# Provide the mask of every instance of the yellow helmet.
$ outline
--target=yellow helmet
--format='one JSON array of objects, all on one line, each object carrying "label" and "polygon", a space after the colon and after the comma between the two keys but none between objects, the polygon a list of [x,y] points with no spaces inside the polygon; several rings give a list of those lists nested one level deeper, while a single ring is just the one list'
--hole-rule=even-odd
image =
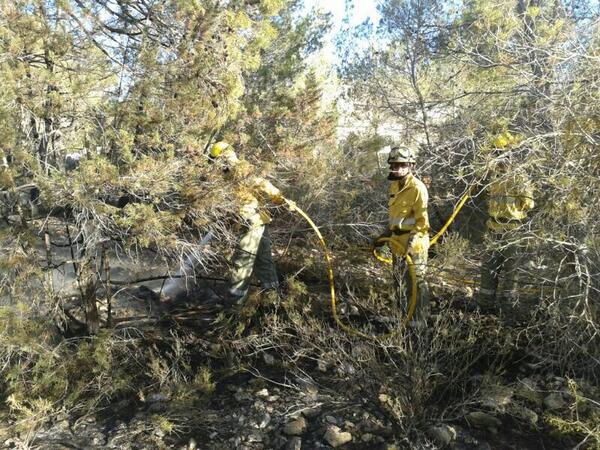
[{"label": "yellow helmet", "polygon": [[392,148],[389,154],[388,159],[388,164],[395,163],[415,163],[416,159],[415,152],[410,148],[397,146]]},{"label": "yellow helmet", "polygon": [[212,158],[216,158],[220,156],[222,152],[230,146],[227,142],[221,141],[212,145],[210,149],[210,155]]}]

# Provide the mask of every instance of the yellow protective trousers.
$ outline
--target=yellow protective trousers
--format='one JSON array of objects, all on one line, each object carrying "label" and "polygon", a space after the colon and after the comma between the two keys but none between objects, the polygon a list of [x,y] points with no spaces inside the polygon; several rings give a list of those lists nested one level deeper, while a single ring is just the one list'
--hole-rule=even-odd
[{"label": "yellow protective trousers", "polygon": [[230,273],[230,293],[235,296],[242,297],[247,294],[250,284],[252,276],[255,275],[260,282],[262,289],[276,289],[279,285],[277,274],[271,251],[271,242],[266,224],[249,228],[241,238],[232,259],[232,269]]}]

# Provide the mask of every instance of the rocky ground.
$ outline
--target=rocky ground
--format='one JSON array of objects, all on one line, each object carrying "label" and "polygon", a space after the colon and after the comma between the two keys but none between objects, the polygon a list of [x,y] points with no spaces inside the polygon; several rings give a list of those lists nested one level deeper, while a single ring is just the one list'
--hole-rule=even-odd
[{"label": "rocky ground", "polygon": [[[587,399],[600,398],[600,390],[584,381],[538,373],[534,364],[525,361],[510,374],[500,374],[490,379],[488,375],[474,376],[472,381],[479,385],[476,396],[467,404],[456,406],[437,417],[430,417],[410,434],[398,427],[389,411],[394,399],[383,392],[374,397],[346,395],[345,386],[337,387],[333,374],[342,370],[321,361],[303,378],[284,370],[277,353],[266,349],[252,358],[252,363],[215,383],[214,390],[202,401],[182,409],[174,398],[159,388],[140,397],[115,400],[96,414],[78,417],[61,414],[28,438],[31,448],[48,449],[195,449],[218,450],[230,449],[251,450],[278,449],[292,450],[330,448],[355,449],[445,448],[454,450],[539,449],[556,450],[576,447],[578,441],[572,436],[560,436],[548,433],[550,429],[544,419],[549,415],[568,415],[577,403],[573,385]],[[11,438],[4,441],[3,448],[22,448],[22,438]],[[579,401],[581,412],[594,408],[600,413],[600,403]],[[208,345],[217,355],[220,351],[219,344],[209,338]]]},{"label": "rocky ground", "polygon": [[[340,403],[337,394],[308,383],[303,386],[286,387],[260,377],[239,375],[222,384],[206,408],[170,415],[170,399],[159,393],[147,396],[144,402],[121,401],[99,415],[79,418],[60,417],[50,426],[39,431],[32,441],[31,448],[50,449],[145,449],[159,448],[220,450],[225,449],[255,450],[270,449],[284,449],[288,450],[341,448],[350,449],[404,449],[411,438],[399,436],[393,425],[383,414],[373,413],[373,408],[364,405]],[[461,417],[431,423],[427,430],[426,448],[446,448],[456,450],[516,449],[570,449],[575,443],[546,435],[539,415],[568,408],[570,397],[564,378],[521,378],[512,385],[482,392],[477,411],[472,411]],[[20,448],[15,438],[4,441],[4,448]],[[386,398],[380,395],[379,402],[387,402]],[[365,404],[372,400],[364,398]]]},{"label": "rocky ground", "polygon": [[[555,450],[596,445],[588,429],[558,433],[552,422],[557,418],[568,421],[583,417],[600,417],[600,386],[563,370],[547,357],[528,353],[526,345],[539,328],[511,324],[506,333],[494,331],[498,321],[466,310],[470,286],[444,288],[437,286],[435,310],[426,332],[431,346],[441,345],[442,351],[435,354],[446,358],[442,350],[465,338],[465,348],[476,350],[480,338],[507,340],[498,361],[475,363],[463,377],[467,380],[453,394],[425,399],[432,404],[420,409],[420,418],[413,422],[410,398],[393,389],[412,390],[411,384],[404,386],[396,379],[388,381],[392,390],[379,389],[387,384],[386,376],[373,372],[375,391],[364,390],[365,378],[383,364],[397,364],[399,373],[404,369],[398,358],[412,359],[410,353],[389,356],[385,344],[373,350],[359,340],[346,340],[347,359],[330,357],[333,348],[303,348],[314,336],[300,338],[307,321],[313,320],[335,339],[344,337],[331,320],[327,283],[323,283],[323,263],[318,257],[314,265],[303,269],[303,281],[310,288],[287,286],[289,296],[298,295],[300,306],[292,305],[279,329],[267,329],[259,310],[245,316],[219,307],[218,282],[206,280],[189,293],[168,303],[158,296],[162,280],[145,285],[126,285],[131,268],[115,266],[113,280],[124,283],[113,306],[115,334],[131,328],[159,339],[173,338],[172,332],[192,336],[186,351],[203,361],[190,361],[190,365],[206,365],[215,375],[205,393],[186,403],[176,391],[156,382],[124,397],[103,399],[91,413],[54,412],[41,427],[32,427],[29,433],[0,437],[2,448],[69,449],[241,449],[250,450],[282,449],[446,449],[457,450],[536,449]],[[339,312],[351,311],[353,296],[371,299],[374,280],[383,284],[386,275],[368,265],[352,265],[353,272],[338,270],[338,284],[355,283],[343,294]],[[431,367],[419,377],[445,377],[454,368]],[[225,345],[221,333],[238,340],[244,349],[235,354],[234,349]],[[294,365],[291,369],[283,344],[292,346],[286,351],[294,354]],[[269,336],[274,330],[281,334],[281,342],[271,342]],[[463,334],[448,334],[447,326],[465,329]],[[362,367],[353,367],[352,362],[363,358]],[[234,329],[243,318],[247,328]],[[494,360],[495,356],[483,354],[477,358]],[[139,275],[148,275],[147,267],[141,268]],[[159,275],[164,272],[157,266],[152,274]],[[373,306],[366,302],[361,311]],[[459,392],[467,386],[469,393]],[[106,303],[100,308],[106,313]]]}]

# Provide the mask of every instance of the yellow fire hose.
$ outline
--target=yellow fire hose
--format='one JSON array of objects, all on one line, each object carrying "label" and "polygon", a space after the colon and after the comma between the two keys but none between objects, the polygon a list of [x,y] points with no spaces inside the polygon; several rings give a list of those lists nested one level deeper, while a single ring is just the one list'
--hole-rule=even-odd
[{"label": "yellow fire hose", "polygon": [[[350,334],[360,336],[369,339],[374,339],[375,337],[362,332],[343,323],[340,319],[337,312],[332,261],[329,250],[320,231],[309,216],[292,201],[284,198],[286,204],[292,212],[296,212],[302,216],[315,232],[318,238],[324,253],[327,264],[328,279],[330,287],[331,305],[332,314],[337,325],[342,329]],[[412,316],[416,305],[416,277],[410,256],[405,256],[407,263],[409,272],[413,285],[411,300],[407,316],[403,321],[402,325],[405,325]],[[375,339],[381,339],[392,335],[395,332],[393,331],[384,335],[380,335]]]},{"label": "yellow fire hose", "polygon": [[[328,248],[320,231],[316,225],[308,215],[291,200],[284,198],[286,204],[292,212],[296,212],[301,215],[315,232],[318,238],[324,253],[327,264],[328,279],[330,287],[331,305],[332,314],[337,325],[346,332],[369,339],[382,339],[391,336],[397,332],[397,329],[385,334],[375,337],[362,332],[342,322],[339,317],[337,311],[332,263],[332,259]],[[407,313],[401,324],[403,328],[411,319],[414,313],[416,306],[417,285],[415,272],[413,262],[409,254],[403,256],[406,262],[409,276],[411,283],[411,296],[409,300],[408,309]],[[454,209],[448,220],[435,236],[430,239],[430,246],[435,244],[454,219],[467,200],[470,194],[470,189],[461,198]],[[372,252],[376,258],[384,263],[391,264],[392,260],[388,258],[381,257],[377,252],[375,247]],[[381,238],[380,241],[385,242],[389,241],[389,238]]]},{"label": "yellow fire hose", "polygon": [[[416,306],[416,293],[417,289],[416,282],[416,276],[414,272],[414,266],[408,254],[403,256],[406,261],[412,286],[411,293],[411,297],[409,300],[409,307],[407,316],[403,322],[403,325],[411,319]],[[462,207],[463,207],[470,195],[471,189],[469,189],[460,199],[454,208],[452,213],[446,222],[442,227],[429,241],[429,245],[430,247],[435,244],[447,229]],[[377,248],[373,248],[373,255],[380,261],[387,264],[392,264],[392,259],[383,257],[377,252]],[[378,242],[388,242],[390,238],[379,238]]]}]

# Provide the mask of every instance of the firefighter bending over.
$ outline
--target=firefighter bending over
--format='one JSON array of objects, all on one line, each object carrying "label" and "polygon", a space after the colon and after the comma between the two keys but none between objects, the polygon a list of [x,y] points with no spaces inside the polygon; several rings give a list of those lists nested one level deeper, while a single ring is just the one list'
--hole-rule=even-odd
[{"label": "firefighter bending over", "polygon": [[229,275],[229,282],[225,299],[226,303],[242,303],[247,296],[252,275],[257,277],[263,290],[268,291],[277,291],[279,286],[278,277],[272,255],[268,226],[271,220],[267,212],[262,209],[259,199],[266,197],[275,204],[282,204],[284,200],[279,190],[264,178],[255,176],[245,176],[242,169],[245,164],[248,169],[248,163],[239,159],[231,145],[225,142],[218,142],[210,148],[210,157],[221,164],[225,174],[234,178],[237,183],[237,189],[235,193],[240,205],[239,215],[243,220],[243,230],[236,249],[232,258],[232,268]]}]

